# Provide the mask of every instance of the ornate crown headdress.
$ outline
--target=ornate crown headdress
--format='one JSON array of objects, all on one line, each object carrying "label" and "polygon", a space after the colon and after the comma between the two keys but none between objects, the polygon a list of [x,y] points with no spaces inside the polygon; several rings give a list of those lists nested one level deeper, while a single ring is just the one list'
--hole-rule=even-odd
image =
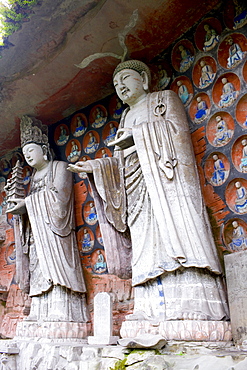
[{"label": "ornate crown headdress", "polygon": [[34,143],[48,146],[48,127],[42,124],[43,123],[35,118],[32,118],[28,116],[23,116],[21,119],[20,125],[21,137],[21,147],[23,147],[27,144],[30,143]]}]

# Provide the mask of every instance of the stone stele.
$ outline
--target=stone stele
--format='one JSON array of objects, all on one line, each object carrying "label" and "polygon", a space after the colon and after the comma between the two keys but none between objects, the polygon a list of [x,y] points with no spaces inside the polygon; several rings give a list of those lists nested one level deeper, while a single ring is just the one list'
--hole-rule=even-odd
[{"label": "stone stele", "polygon": [[246,284],[247,278],[247,251],[242,251],[240,252],[233,253],[224,256],[226,271],[226,277],[228,293],[229,305],[231,316],[231,322],[233,339],[236,345],[241,345],[247,349],[247,288]]},{"label": "stone stele", "polygon": [[109,293],[103,292],[97,294],[94,298],[94,336],[88,336],[88,343],[91,344],[104,345],[111,344],[115,344],[119,338],[118,336],[112,336],[112,329],[113,325],[112,318],[112,299]]}]

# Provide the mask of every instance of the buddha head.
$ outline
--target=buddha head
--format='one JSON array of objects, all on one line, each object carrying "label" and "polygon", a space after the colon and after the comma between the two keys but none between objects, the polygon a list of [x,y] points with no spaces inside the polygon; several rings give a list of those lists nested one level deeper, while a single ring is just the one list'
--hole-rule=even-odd
[{"label": "buddha head", "polygon": [[28,143],[22,148],[23,154],[28,165],[38,170],[42,169],[49,162],[48,157],[48,148],[46,145],[42,145],[34,143]]},{"label": "buddha head", "polygon": [[149,86],[151,78],[151,75],[148,67],[143,62],[136,60],[130,60],[121,63],[117,66],[114,72],[113,77],[113,81],[118,97],[125,103],[131,106],[138,102],[144,98],[149,90]]},{"label": "buddha head", "polygon": [[22,116],[20,125],[21,137],[21,143],[23,154],[27,163],[31,166],[38,170],[39,170],[46,166],[52,158],[51,152],[49,147],[48,138],[48,130],[47,126],[43,125],[40,121],[34,118],[27,116]]}]

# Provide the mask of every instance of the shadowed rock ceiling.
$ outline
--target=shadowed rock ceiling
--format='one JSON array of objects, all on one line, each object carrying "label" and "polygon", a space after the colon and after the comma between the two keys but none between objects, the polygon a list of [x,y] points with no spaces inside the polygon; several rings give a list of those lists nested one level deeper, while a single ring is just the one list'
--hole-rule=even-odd
[{"label": "shadowed rock ceiling", "polygon": [[[124,51],[119,42],[119,34],[124,37],[129,57],[139,59],[148,62],[172,43],[184,33],[209,11],[220,3],[218,0],[205,0],[200,2],[193,0],[44,0],[34,8],[34,13],[29,22],[24,23],[21,30],[9,37],[9,41],[13,45],[3,51],[0,65],[0,156],[19,145],[19,119],[24,114],[35,116],[49,125],[106,96],[113,92],[112,73],[119,60],[117,56],[123,55]],[[104,53],[81,69],[78,66],[81,62],[95,53]]]}]

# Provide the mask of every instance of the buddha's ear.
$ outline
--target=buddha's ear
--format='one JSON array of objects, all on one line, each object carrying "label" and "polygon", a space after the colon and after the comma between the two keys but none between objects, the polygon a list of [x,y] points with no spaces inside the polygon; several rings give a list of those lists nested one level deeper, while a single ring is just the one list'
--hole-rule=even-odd
[{"label": "buddha's ear", "polygon": [[142,79],[143,83],[143,87],[145,91],[148,91],[149,89],[149,81],[147,73],[144,71],[142,71],[141,74]]},{"label": "buddha's ear", "polygon": [[48,149],[46,145],[42,145],[42,151],[44,155],[47,154]]},{"label": "buddha's ear", "polygon": [[48,147],[46,145],[42,145],[42,149],[43,155],[44,160],[48,160]]}]

